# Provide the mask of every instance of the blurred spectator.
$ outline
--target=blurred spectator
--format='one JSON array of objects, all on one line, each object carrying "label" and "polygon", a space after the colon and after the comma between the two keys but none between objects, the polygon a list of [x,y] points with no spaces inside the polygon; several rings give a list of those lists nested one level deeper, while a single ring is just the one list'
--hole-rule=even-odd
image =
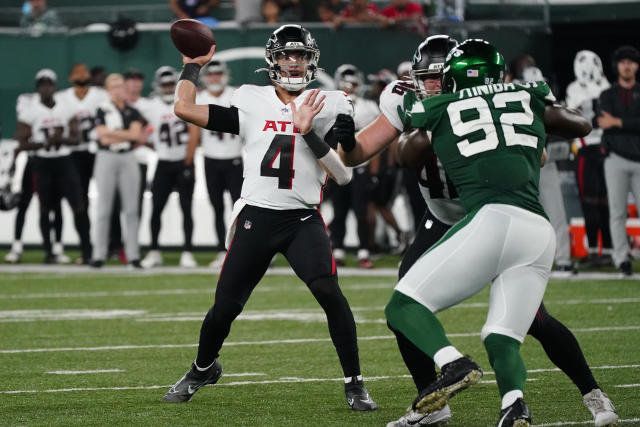
[{"label": "blurred spectator", "polygon": [[275,0],[280,10],[280,21],[291,22],[298,21],[302,20],[302,13],[301,0]]},{"label": "blurred spectator", "polygon": [[350,5],[346,6],[341,12],[340,15],[335,18],[333,22],[334,27],[338,28],[345,23],[357,23],[380,22],[381,18],[378,11],[378,8],[368,0],[351,0]]},{"label": "blurred spectator", "polygon": [[465,0],[436,0],[436,19],[447,20],[459,22],[464,20]]},{"label": "blurred spectator", "polygon": [[183,19],[196,18],[206,16],[208,16],[208,11],[219,4],[221,0],[169,0],[169,6],[178,18]]},{"label": "blurred spectator", "polygon": [[90,81],[91,86],[104,87],[106,76],[107,78],[107,73],[106,69],[102,66],[95,66],[91,68],[90,73],[91,74]]},{"label": "blurred spectator", "polygon": [[234,0],[235,14],[235,21],[238,23],[243,25],[252,22],[262,22],[262,0]]},{"label": "blurred spectator", "polygon": [[280,8],[278,4],[275,0],[264,0],[262,6],[262,13],[264,22],[270,24],[275,24],[279,22]]},{"label": "blurred spectator", "polygon": [[613,245],[613,256],[614,262],[624,276],[629,276],[633,273],[629,253],[630,249],[626,230],[627,206],[629,191],[633,194],[636,204],[640,206],[640,86],[636,81],[640,60],[640,52],[633,46],[622,46],[613,53],[613,63],[618,76],[617,82],[610,88],[600,94],[600,115],[597,120],[599,126],[604,130],[602,144],[608,155],[604,163],[605,176],[610,212],[610,228]]},{"label": "blurred spectator", "polygon": [[534,58],[528,54],[521,54],[512,60],[509,64],[507,71],[507,75],[505,78],[505,82],[509,82],[515,80],[523,80],[523,69],[531,67],[536,67],[536,63]]},{"label": "blurred spectator", "polygon": [[333,22],[337,16],[339,16],[342,9],[341,0],[323,0],[319,5],[317,11],[318,15],[322,22]]},{"label": "blurred spectator", "polygon": [[422,6],[416,2],[405,0],[391,0],[391,4],[385,7],[381,12],[381,14],[385,19],[381,21],[382,27],[392,27],[397,26],[411,29],[420,33],[421,34],[426,34],[426,29],[425,20],[423,13]]},{"label": "blurred spectator", "polygon": [[58,30],[63,26],[55,10],[48,9],[46,0],[29,0],[27,4],[28,6],[20,21],[20,26],[26,28],[35,33],[40,33],[45,31]]}]

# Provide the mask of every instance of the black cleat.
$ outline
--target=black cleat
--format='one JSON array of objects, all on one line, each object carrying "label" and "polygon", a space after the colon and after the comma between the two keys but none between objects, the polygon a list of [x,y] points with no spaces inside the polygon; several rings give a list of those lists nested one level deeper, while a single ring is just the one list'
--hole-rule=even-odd
[{"label": "black cleat", "polygon": [[468,357],[466,356],[442,366],[441,373],[437,380],[433,382],[423,390],[420,393],[413,403],[413,408],[416,412],[423,413],[428,413],[436,411],[444,407],[447,403],[449,399],[459,392],[477,383],[481,380],[483,373],[480,367]]},{"label": "black cleat", "polygon": [[527,427],[531,426],[532,420],[530,412],[527,406],[522,398],[518,398],[511,406],[501,410],[500,414],[500,418],[495,427]]},{"label": "black cleat", "polygon": [[352,410],[359,411],[369,411],[376,410],[378,407],[376,403],[371,399],[362,379],[358,379],[358,377],[354,375],[349,383],[345,383],[345,392],[347,403]]},{"label": "black cleat", "polygon": [[628,277],[632,276],[633,272],[632,271],[632,266],[631,262],[627,260],[627,261],[622,262],[619,267],[619,269],[623,277]]},{"label": "black cleat", "polygon": [[198,389],[208,384],[214,384],[221,378],[223,371],[221,364],[216,359],[210,367],[205,371],[198,371],[195,364],[192,364],[192,368],[173,386],[169,390],[166,394],[163,399],[166,402],[186,402],[190,400]]},{"label": "black cleat", "polygon": [[93,260],[89,262],[90,267],[98,269],[103,267],[104,265],[104,261],[100,260]]}]

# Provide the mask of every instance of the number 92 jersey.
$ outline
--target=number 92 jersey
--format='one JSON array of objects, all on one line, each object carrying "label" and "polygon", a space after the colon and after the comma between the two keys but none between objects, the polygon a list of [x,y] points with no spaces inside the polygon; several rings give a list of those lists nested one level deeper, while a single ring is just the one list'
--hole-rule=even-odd
[{"label": "number 92 jersey", "polygon": [[168,104],[158,98],[152,98],[141,113],[146,118],[153,128],[151,139],[159,160],[172,161],[176,161],[183,160],[186,156],[187,144],[189,137],[187,124],[174,114],[174,103]]},{"label": "number 92 jersey", "polygon": [[[241,196],[247,204],[277,210],[314,208],[321,202],[323,188],[327,180],[327,175],[302,137],[298,129],[294,129],[290,105],[283,104],[277,95],[273,86],[263,86],[243,85],[237,89],[231,100],[231,105],[238,109],[239,135],[244,140],[244,179]],[[319,137],[324,138],[332,127],[338,114],[354,115],[351,101],[343,91],[322,91],[319,96],[326,95],[323,108],[313,121],[313,130]],[[307,89],[293,101],[299,106],[309,94]]]},{"label": "number 92 jersey", "polygon": [[486,204],[495,203],[514,205],[546,217],[540,202],[538,189],[540,169],[540,161],[546,138],[544,122],[545,106],[556,101],[546,82],[540,81],[523,84],[512,83],[487,85],[467,88],[451,94],[444,94],[416,103],[410,113],[412,126],[429,130],[434,150],[459,193],[462,204],[468,213]]}]

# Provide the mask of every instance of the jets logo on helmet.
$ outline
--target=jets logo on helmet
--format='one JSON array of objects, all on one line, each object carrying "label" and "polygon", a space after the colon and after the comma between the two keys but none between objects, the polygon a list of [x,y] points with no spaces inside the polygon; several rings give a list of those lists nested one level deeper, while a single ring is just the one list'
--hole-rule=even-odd
[{"label": "jets logo on helmet", "polygon": [[452,93],[462,89],[476,86],[503,82],[506,69],[504,59],[498,50],[486,41],[479,39],[468,39],[463,42],[448,54],[444,66],[442,78],[442,89],[443,93]]},{"label": "jets logo on helmet", "polygon": [[438,84],[436,89],[425,87],[425,79],[435,79],[440,80],[444,63],[450,51],[457,46],[457,41],[446,35],[435,35],[427,38],[419,45],[412,59],[410,75],[415,87],[418,98],[425,98],[442,93]]},{"label": "jets logo on helmet", "polygon": [[308,30],[299,25],[284,25],[273,32],[267,43],[265,51],[265,59],[268,65],[269,78],[276,84],[289,91],[298,91],[303,89],[316,78],[317,67],[320,52],[315,41]]},{"label": "jets logo on helmet", "polygon": [[178,81],[178,76],[177,72],[173,67],[167,66],[159,67],[154,74],[153,87],[154,94],[167,104],[173,103],[174,99],[175,87]]}]

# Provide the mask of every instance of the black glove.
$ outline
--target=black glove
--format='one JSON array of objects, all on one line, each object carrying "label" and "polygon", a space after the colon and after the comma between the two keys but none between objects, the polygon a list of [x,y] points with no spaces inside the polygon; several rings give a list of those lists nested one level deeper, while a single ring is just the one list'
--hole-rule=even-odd
[{"label": "black glove", "polygon": [[341,144],[342,148],[345,152],[350,152],[356,147],[355,130],[355,126],[353,118],[346,114],[338,114],[338,115],[332,129],[336,140]]}]

